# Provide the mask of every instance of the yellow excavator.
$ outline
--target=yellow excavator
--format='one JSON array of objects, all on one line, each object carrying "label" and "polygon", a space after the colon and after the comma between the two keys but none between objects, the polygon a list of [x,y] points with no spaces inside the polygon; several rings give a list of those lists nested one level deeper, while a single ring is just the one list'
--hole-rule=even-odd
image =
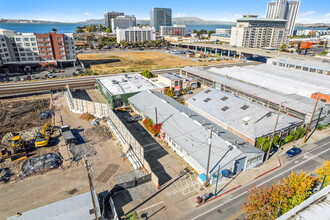
[{"label": "yellow excavator", "polygon": [[40,133],[37,134],[35,141],[35,146],[36,148],[41,147],[47,146],[49,141],[49,133],[51,126],[51,124],[47,123],[46,123],[43,128],[42,128]]},{"label": "yellow excavator", "polygon": [[[16,161],[20,160],[28,158],[27,157],[26,150],[24,141],[21,138],[21,136],[14,136],[12,139],[12,148],[13,150],[11,158],[12,161]],[[10,153],[7,150],[8,154]]]}]

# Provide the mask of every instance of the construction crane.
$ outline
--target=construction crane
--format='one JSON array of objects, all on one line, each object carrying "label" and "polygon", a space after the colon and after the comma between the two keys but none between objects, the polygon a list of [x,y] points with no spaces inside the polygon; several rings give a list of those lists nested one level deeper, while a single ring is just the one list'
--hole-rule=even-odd
[{"label": "construction crane", "polygon": [[41,147],[47,146],[49,141],[49,132],[48,134],[49,129],[51,126],[51,124],[47,123],[46,123],[43,128],[42,128],[40,133],[37,133],[37,135],[35,141],[35,146],[36,148]]}]

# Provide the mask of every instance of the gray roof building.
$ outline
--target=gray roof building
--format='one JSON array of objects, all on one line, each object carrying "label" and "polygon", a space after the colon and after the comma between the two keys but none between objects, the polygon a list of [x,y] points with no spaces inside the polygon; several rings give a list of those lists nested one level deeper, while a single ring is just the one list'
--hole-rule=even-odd
[{"label": "gray roof building", "polygon": [[[232,93],[237,96],[251,100],[276,110],[282,102],[283,112],[294,116],[305,121],[303,123],[309,123],[315,104],[315,100],[295,94],[288,94],[278,91],[272,90],[272,87],[266,88],[242,81],[238,79],[229,78],[228,76],[213,72],[192,67],[186,67],[181,70],[181,74],[197,79],[202,84],[209,86],[214,86],[218,89]],[[319,102],[313,118],[313,122],[316,122],[321,111],[320,123],[330,123],[330,116],[328,112],[330,111],[330,105],[323,102]],[[320,108],[323,108],[322,113]]]},{"label": "gray roof building", "polygon": [[[263,152],[252,146],[238,137],[229,132],[197,113],[160,92],[147,90],[135,95],[128,99],[134,109],[145,117],[150,117],[155,123],[156,119],[155,107],[157,112],[158,123],[163,123],[160,136],[164,135],[164,138],[173,149],[193,168],[200,174],[205,174],[206,172],[209,146],[208,141],[211,126],[213,131],[210,165],[210,173],[215,175],[219,160],[224,156],[220,163],[221,169],[227,169],[235,173],[254,167],[263,162]],[[234,146],[232,150],[227,153],[229,146]]]},{"label": "gray roof building", "polygon": [[[23,212],[21,216],[16,216],[8,217],[7,220],[17,220],[15,219],[24,220],[43,220],[47,219],[58,220],[80,220],[82,219],[87,220],[91,220],[95,219],[95,217],[92,200],[90,191],[79,195],[75,196],[44,206],[25,212]],[[101,217],[99,203],[95,193],[94,195],[94,199],[98,216]]]},{"label": "gray roof building", "polygon": [[[218,90],[214,88],[209,88],[199,93],[186,101],[187,106],[202,115],[215,122],[222,127],[240,137],[251,144],[254,145],[257,138],[264,136],[270,136],[272,134],[277,116],[277,112],[269,109],[259,104],[234,96],[230,93]],[[277,133],[281,132],[284,134],[291,129],[303,124],[302,120],[284,114],[280,114],[279,120],[277,126]]]}]

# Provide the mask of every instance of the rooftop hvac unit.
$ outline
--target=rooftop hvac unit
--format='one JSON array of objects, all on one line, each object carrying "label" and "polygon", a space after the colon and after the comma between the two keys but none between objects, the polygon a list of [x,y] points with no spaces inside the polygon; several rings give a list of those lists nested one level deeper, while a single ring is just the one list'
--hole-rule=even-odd
[{"label": "rooftop hvac unit", "polygon": [[112,84],[117,84],[119,83],[115,80],[112,80]]},{"label": "rooftop hvac unit", "polygon": [[247,125],[248,123],[251,119],[250,117],[246,117],[242,119],[242,124]]}]

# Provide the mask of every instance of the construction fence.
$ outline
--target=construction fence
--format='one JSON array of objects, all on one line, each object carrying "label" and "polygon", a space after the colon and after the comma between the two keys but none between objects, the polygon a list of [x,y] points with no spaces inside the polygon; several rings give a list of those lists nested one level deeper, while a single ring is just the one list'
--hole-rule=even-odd
[{"label": "construction fence", "polygon": [[67,88],[66,96],[71,112],[82,113],[86,112],[94,115],[98,117],[104,116],[108,118],[108,123],[110,127],[114,132],[125,148],[125,144],[131,149],[132,149],[135,155],[139,160],[148,173],[151,174],[151,180],[158,188],[159,184],[159,180],[156,174],[152,173],[149,163],[144,159],[144,150],[143,148],[130,132],[110,107],[109,105],[103,103],[93,102],[85,100],[73,98],[71,92],[69,88]]}]

